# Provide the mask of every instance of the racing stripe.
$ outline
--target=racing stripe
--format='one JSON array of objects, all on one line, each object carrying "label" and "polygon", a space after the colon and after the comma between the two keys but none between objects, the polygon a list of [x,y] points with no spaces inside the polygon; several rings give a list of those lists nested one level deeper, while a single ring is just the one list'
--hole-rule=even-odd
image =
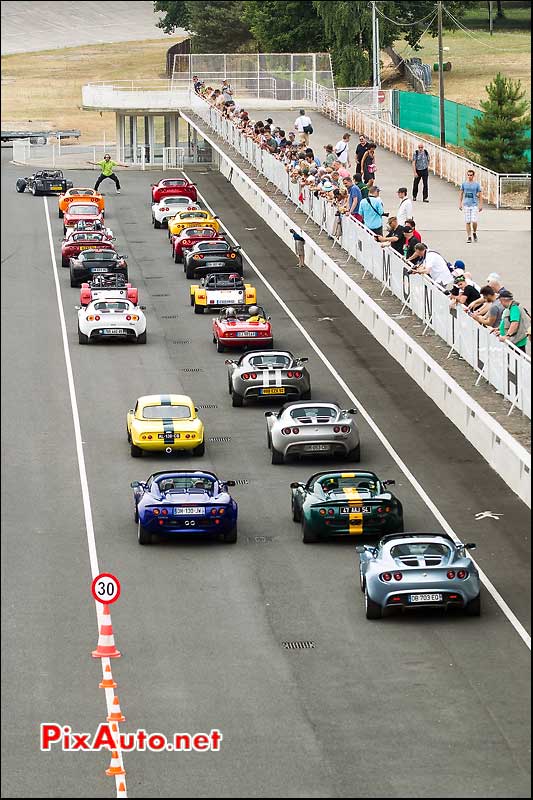
[{"label": "racing stripe", "polygon": [[268,387],[269,385],[269,376],[270,372],[268,369],[262,371],[263,385],[263,387]]},{"label": "racing stripe", "polygon": [[[161,420],[163,428],[163,433],[167,436],[170,432],[172,435],[172,444],[174,441],[175,430],[174,427],[174,420],[171,418],[164,418]],[[169,395],[160,395],[160,402],[162,406],[171,406],[171,399]],[[165,439],[164,442],[166,443],[170,443],[170,439]]]},{"label": "racing stripe", "polygon": [[[353,535],[362,534],[363,532],[363,514],[362,511],[359,513],[349,513],[349,534]],[[343,488],[344,493],[349,502],[349,506],[362,505],[362,500],[356,488]],[[344,475],[341,477],[353,477],[350,475]]]},{"label": "racing stripe", "polygon": [[282,373],[280,369],[276,369],[278,370],[275,370],[275,383],[276,387],[281,387],[282,383]]}]

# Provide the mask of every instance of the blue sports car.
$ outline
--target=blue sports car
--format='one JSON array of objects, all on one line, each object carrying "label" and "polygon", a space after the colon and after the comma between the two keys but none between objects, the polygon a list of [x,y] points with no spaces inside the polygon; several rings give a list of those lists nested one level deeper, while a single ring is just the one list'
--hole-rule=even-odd
[{"label": "blue sports car", "polygon": [[236,485],[234,480],[221,481],[214,473],[203,471],[165,471],[152,474],[145,482],[135,481],[131,483],[134,494],[134,518],[138,525],[138,540],[140,545],[151,544],[153,534],[201,534],[205,536],[216,536],[228,543],[236,543],[238,505],[228,492],[228,487]]},{"label": "blue sports car", "polygon": [[378,619],[392,609],[406,610],[423,607],[456,608],[463,609],[468,616],[479,616],[481,611],[479,574],[474,562],[465,551],[477,547],[474,543],[459,543],[446,534],[416,533],[397,533],[383,536],[376,545],[358,545],[360,586],[365,598],[366,619]]}]

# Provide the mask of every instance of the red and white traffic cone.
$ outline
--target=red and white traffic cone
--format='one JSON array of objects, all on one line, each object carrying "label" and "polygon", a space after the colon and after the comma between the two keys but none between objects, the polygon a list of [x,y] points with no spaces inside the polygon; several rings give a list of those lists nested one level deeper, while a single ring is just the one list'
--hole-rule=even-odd
[{"label": "red and white traffic cone", "polygon": [[115,645],[110,613],[108,604],[104,604],[102,614],[100,618],[99,638],[96,650],[92,651],[92,656],[95,658],[107,657],[112,658],[120,657],[121,655]]},{"label": "red and white traffic cone", "polygon": [[125,717],[122,714],[119,702],[119,699],[117,695],[115,695],[113,701],[113,709],[111,713],[107,717],[107,721],[113,721],[120,722],[125,721]]},{"label": "red and white traffic cone", "polygon": [[111,762],[109,768],[105,770],[107,776],[125,775],[125,771],[122,764],[117,751],[113,749],[112,753]]},{"label": "red and white traffic cone", "polygon": [[103,680],[99,684],[99,688],[105,688],[103,689],[112,688],[116,688],[117,685],[113,678],[111,668],[109,664],[104,668],[104,676]]},{"label": "red and white traffic cone", "polygon": [[127,796],[126,786],[124,781],[121,781],[118,786],[117,791],[116,797],[119,798],[126,798]]}]

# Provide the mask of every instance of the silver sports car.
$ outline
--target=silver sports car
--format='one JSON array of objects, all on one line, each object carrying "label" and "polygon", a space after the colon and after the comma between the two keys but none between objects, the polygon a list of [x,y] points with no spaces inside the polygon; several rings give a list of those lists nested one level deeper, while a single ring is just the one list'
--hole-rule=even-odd
[{"label": "silver sports car", "polygon": [[268,351],[247,352],[237,360],[225,360],[228,367],[228,390],[232,397],[232,405],[240,407],[245,399],[256,399],[278,397],[290,397],[306,400],[311,398],[310,376],[306,367],[302,366],[309,358],[297,358],[287,351]]},{"label": "silver sports car", "polygon": [[384,536],[376,545],[357,545],[356,550],[359,554],[360,587],[365,597],[366,618],[377,619],[392,609],[406,610],[423,607],[456,608],[463,609],[466,614],[472,616],[480,616],[480,584],[478,572],[474,562],[465,551],[477,547],[474,543],[458,543],[446,534],[416,533],[397,533]]},{"label": "silver sports car", "polygon": [[360,445],[359,430],[352,416],[358,413],[356,409],[341,409],[337,403],[331,402],[308,403],[302,401],[284,404],[278,412],[265,412],[267,423],[267,444],[271,450],[272,464],[281,464],[290,455],[326,455],[343,456],[349,461],[360,462]]}]

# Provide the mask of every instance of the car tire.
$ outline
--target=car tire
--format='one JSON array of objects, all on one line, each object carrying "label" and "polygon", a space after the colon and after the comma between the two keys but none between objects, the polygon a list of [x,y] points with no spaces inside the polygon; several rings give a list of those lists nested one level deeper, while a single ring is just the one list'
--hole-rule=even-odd
[{"label": "car tire", "polygon": [[480,594],[479,594],[465,605],[464,611],[467,616],[480,616],[481,612],[481,601]]},{"label": "car tire", "polygon": [[216,339],[216,348],[218,353],[222,353],[225,352],[225,347],[221,344],[220,340]]},{"label": "car tire", "polygon": [[274,447],[273,443],[272,445],[271,452],[271,463],[274,464],[283,464],[284,462],[284,455]]},{"label": "car tire", "polygon": [[147,340],[147,334],[146,329],[144,332],[138,335],[136,340],[137,344],[146,344]]},{"label": "car tire", "polygon": [[31,190],[33,196],[39,196],[40,194],[39,189],[38,191],[34,183]]},{"label": "car tire", "polygon": [[244,403],[244,397],[238,393],[234,391],[231,392],[232,402],[232,406],[235,407],[242,407]]},{"label": "car tire", "polygon": [[68,259],[66,260],[62,258],[61,264],[62,268],[69,268],[70,264],[69,262],[70,260]]},{"label": "car tire", "polygon": [[365,600],[365,608],[366,618],[372,620],[380,619],[382,616],[382,609],[380,604],[373,601],[369,596],[367,587],[365,586],[364,594]]},{"label": "car tire", "polygon": [[74,278],[73,277],[71,272],[70,279],[70,285],[72,288],[76,288],[80,286],[79,281]]},{"label": "car tire", "polygon": [[83,334],[78,325],[78,330],[79,344],[81,345],[85,345],[89,344],[89,337],[85,334]]},{"label": "car tire", "polygon": [[359,571],[359,581],[361,592],[365,593],[366,584],[366,580],[362,574],[360,569]]},{"label": "car tire", "polygon": [[139,522],[138,505],[134,500],[134,520],[136,523],[140,523]]},{"label": "car tire", "polygon": [[130,453],[132,457],[137,458],[141,457],[142,455],[142,449],[135,445],[131,442],[130,445]]},{"label": "car tire", "polygon": [[301,510],[298,510],[293,500],[291,503],[292,517],[293,521],[299,524],[302,520],[301,514]]},{"label": "car tire", "polygon": [[232,395],[233,389],[232,382],[230,378],[228,378],[228,392],[231,396]]},{"label": "car tire", "polygon": [[59,207],[58,212],[58,218],[61,219],[62,219],[64,215],[62,210]]},{"label": "car tire", "polygon": [[193,294],[191,294],[190,299],[190,303],[191,307],[195,305],[195,298]]},{"label": "car tire", "polygon": [[194,269],[192,269],[187,265],[185,272],[187,280],[188,279],[193,279],[194,277]]},{"label": "car tire", "polygon": [[22,193],[25,191],[26,187],[26,181],[23,179],[18,179],[16,182],[16,190],[18,193]]},{"label": "car tire", "polygon": [[318,533],[310,531],[308,526],[305,520],[303,520],[302,527],[302,539],[303,543],[307,544],[312,543],[316,543],[320,540],[317,534]]},{"label": "car tire", "polygon": [[194,457],[200,457],[204,455],[205,453],[205,440],[195,448],[194,448],[192,452]]},{"label": "car tire", "polygon": [[237,542],[237,524],[231,530],[224,533],[223,538],[224,543],[232,543],[232,544]]},{"label": "car tire", "polygon": [[360,453],[360,445],[359,443],[356,447],[347,453],[346,458],[347,461],[353,461],[357,463],[359,463],[361,458]]},{"label": "car tire", "polygon": [[266,436],[267,440],[267,448],[270,450],[272,447],[272,443],[270,431],[267,427],[267,432]]},{"label": "car tire", "polygon": [[390,532],[397,533],[404,533],[405,529],[404,525],[403,516],[401,520],[398,524],[395,529]]},{"label": "car tire", "polygon": [[176,264],[180,262],[180,258],[178,253],[175,251],[173,251],[174,257],[174,261]]},{"label": "car tire", "polygon": [[200,305],[196,304],[194,304],[194,313],[197,314],[203,314],[204,312],[204,307]]},{"label": "car tire", "polygon": [[300,398],[302,401],[306,401],[311,400],[311,389],[310,387],[307,391],[302,393],[300,397]]},{"label": "car tire", "polygon": [[139,545],[150,545],[152,541],[152,535],[150,532],[146,531],[145,527],[141,525],[140,520],[138,523],[137,536]]},{"label": "car tire", "polygon": [[63,225],[63,235],[66,236],[67,229],[65,225]]},{"label": "car tire", "polygon": [[153,225],[155,229],[159,229],[161,228],[161,224],[154,216],[153,221]]}]

